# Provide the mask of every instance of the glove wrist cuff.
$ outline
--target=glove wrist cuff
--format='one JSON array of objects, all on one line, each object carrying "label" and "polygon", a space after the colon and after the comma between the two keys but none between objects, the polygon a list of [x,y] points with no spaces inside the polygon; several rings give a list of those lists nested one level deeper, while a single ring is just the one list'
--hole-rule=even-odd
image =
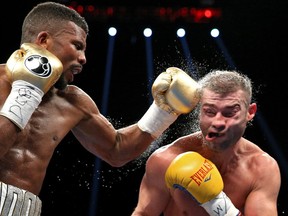
[{"label": "glove wrist cuff", "polygon": [[33,113],[40,103],[44,94],[43,91],[27,82],[22,80],[17,80],[13,82],[11,91],[4,104],[0,112],[0,115],[4,116],[9,119],[15,124],[22,130],[23,130]]},{"label": "glove wrist cuff", "polygon": [[173,122],[177,119],[178,115],[173,114],[166,111],[157,106],[154,101],[147,111],[143,116],[138,122],[138,127],[143,131],[150,133],[154,138],[158,138]]},{"label": "glove wrist cuff", "polygon": [[214,215],[216,214],[220,216],[240,216],[242,215],[240,211],[235,207],[227,195],[222,191],[221,192],[218,196],[211,200],[205,203],[201,204],[201,205],[209,214],[210,215]]}]

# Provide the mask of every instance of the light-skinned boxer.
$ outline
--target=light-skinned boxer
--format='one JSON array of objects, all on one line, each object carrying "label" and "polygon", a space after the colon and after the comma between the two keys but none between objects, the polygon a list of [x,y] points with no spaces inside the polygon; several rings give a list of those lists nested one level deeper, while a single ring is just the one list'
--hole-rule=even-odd
[{"label": "light-skinned boxer", "polygon": [[200,96],[200,101],[195,111],[198,116],[196,120],[199,129],[177,139],[169,145],[165,145],[151,154],[146,163],[146,170],[140,186],[138,202],[132,216],[205,216],[209,215],[214,216],[277,216],[277,198],[279,193],[281,181],[279,167],[277,161],[257,145],[244,137],[244,132],[256,114],[257,108],[256,103],[252,101],[252,84],[250,79],[245,75],[236,71],[215,70],[208,73],[198,81]]}]

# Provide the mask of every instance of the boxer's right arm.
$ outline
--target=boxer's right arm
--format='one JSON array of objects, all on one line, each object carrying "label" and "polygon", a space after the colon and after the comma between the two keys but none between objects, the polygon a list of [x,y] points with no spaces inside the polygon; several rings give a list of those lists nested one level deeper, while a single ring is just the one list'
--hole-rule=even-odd
[{"label": "boxer's right arm", "polygon": [[163,72],[157,77],[152,86],[152,93],[154,101],[150,107],[138,123],[138,127],[143,131],[145,131],[149,133],[155,138],[159,137],[177,118],[180,114],[184,114],[190,112],[197,104],[199,100],[199,91],[198,93],[199,86],[197,82],[192,79],[189,75],[180,69],[175,67],[170,67],[164,72]]},{"label": "boxer's right arm", "polygon": [[22,130],[25,127],[34,111],[40,103],[44,94],[52,87],[59,78],[62,72],[63,68],[62,64],[59,59],[47,50],[35,44],[28,43],[24,43],[19,50],[12,53],[6,64],[6,71],[12,85],[12,89],[5,102],[0,112],[0,115],[4,116],[10,120]]}]

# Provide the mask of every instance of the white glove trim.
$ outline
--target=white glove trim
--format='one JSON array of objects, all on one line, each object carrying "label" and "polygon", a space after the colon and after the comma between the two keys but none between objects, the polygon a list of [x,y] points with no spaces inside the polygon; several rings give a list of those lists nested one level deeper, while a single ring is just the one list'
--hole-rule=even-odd
[{"label": "white glove trim", "polygon": [[11,120],[14,123],[22,130],[24,129],[30,118],[33,113],[40,103],[44,94],[42,90],[35,86],[25,81],[21,80],[17,80],[13,82],[11,91],[4,104],[0,112],[0,115],[4,116]]},{"label": "white glove trim", "polygon": [[200,205],[208,212],[210,216],[238,216],[242,215],[240,211],[235,207],[227,195],[222,191],[218,196],[211,200]]},{"label": "white glove trim", "polygon": [[177,118],[179,116],[172,113],[169,113],[159,107],[153,102],[152,104],[147,111],[143,116],[138,122],[138,127],[143,131],[150,133],[154,138],[158,138]]}]

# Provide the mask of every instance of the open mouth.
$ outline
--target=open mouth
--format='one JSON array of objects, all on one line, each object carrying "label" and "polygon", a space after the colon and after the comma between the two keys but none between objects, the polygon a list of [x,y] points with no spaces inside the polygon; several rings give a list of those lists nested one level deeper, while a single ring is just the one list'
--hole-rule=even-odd
[{"label": "open mouth", "polygon": [[211,141],[219,137],[223,136],[223,134],[215,132],[211,132],[207,134],[206,139],[210,141]]},{"label": "open mouth", "polygon": [[221,135],[219,133],[211,132],[208,134],[209,139],[210,138],[218,137]]}]

